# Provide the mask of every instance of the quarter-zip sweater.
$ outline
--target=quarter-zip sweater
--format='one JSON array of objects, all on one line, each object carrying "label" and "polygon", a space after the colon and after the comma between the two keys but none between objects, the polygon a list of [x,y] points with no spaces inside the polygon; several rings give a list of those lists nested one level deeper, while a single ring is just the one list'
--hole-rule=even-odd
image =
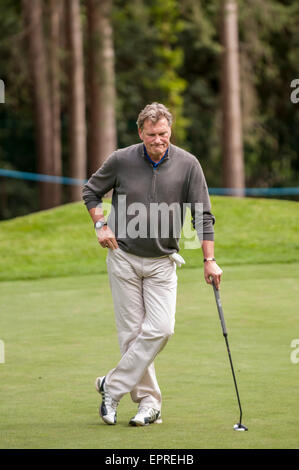
[{"label": "quarter-zip sweater", "polygon": [[[120,248],[126,252],[143,257],[157,257],[171,254],[179,251],[179,242],[180,236],[174,224],[173,213],[169,213],[166,227],[169,227],[167,236],[161,232],[162,215],[163,211],[159,213],[159,225],[157,233],[150,230],[152,214],[151,205],[168,207],[175,203],[181,208],[180,221],[180,228],[183,225],[186,205],[190,207],[193,226],[197,231],[199,240],[214,240],[214,228],[215,218],[211,212],[211,205],[206,182],[201,166],[196,157],[171,143],[161,164],[154,167],[145,154],[143,144],[141,143],[117,150],[110,155],[103,164],[90,178],[83,188],[83,200],[88,210],[101,205],[103,196],[113,188],[112,205],[113,210],[108,218],[108,224],[114,232]],[[126,230],[135,223],[138,216],[139,236],[132,236],[132,231]],[[146,227],[146,233],[142,232],[141,227]]]}]

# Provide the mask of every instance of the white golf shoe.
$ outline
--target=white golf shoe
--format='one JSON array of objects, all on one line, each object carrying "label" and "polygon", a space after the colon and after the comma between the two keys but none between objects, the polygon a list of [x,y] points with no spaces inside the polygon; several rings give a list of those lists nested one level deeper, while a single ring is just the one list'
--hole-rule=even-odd
[{"label": "white golf shoe", "polygon": [[156,423],[158,424],[162,423],[162,420],[160,411],[153,408],[148,407],[144,406],[140,406],[137,413],[130,421],[129,424],[133,426],[143,426],[148,425],[152,423]]},{"label": "white golf shoe", "polygon": [[98,377],[95,382],[95,386],[97,391],[102,395],[102,402],[99,411],[100,415],[105,423],[111,425],[115,425],[116,423],[117,415],[116,410],[119,402],[113,399],[107,389],[105,382],[105,376],[103,377]]}]

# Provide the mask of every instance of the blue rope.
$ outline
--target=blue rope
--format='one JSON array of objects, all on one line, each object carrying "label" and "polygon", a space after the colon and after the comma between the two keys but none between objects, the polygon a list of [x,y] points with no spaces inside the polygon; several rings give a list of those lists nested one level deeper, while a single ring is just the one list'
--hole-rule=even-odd
[{"label": "blue rope", "polygon": [[[0,176],[19,179],[53,183],[82,186],[88,180],[67,177],[48,175],[35,173],[16,171],[17,170],[0,169]],[[243,192],[246,196],[270,196],[299,195],[299,187],[285,187],[283,188],[245,188]],[[212,195],[228,195],[226,196],[240,195],[240,189],[234,188],[209,188],[209,194]]]},{"label": "blue rope", "polygon": [[[295,195],[299,195],[299,187],[286,187],[282,188],[244,188],[243,193],[246,196],[272,196]],[[212,195],[225,195],[229,196],[238,195],[242,194],[242,190],[235,188],[209,188],[209,193]]]},{"label": "blue rope", "polygon": [[35,173],[16,171],[14,170],[0,169],[0,176],[2,176],[26,180],[45,182],[73,185],[82,185],[88,180],[58,176],[48,175]]}]

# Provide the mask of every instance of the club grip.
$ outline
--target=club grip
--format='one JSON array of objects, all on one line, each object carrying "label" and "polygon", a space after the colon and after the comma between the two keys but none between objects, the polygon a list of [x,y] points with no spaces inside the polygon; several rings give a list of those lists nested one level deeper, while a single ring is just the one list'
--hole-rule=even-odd
[{"label": "club grip", "polygon": [[225,323],[223,311],[221,302],[219,290],[217,290],[215,284],[213,280],[212,282],[213,288],[216,302],[219,316],[222,328],[223,334],[225,336],[227,336],[227,332]]}]

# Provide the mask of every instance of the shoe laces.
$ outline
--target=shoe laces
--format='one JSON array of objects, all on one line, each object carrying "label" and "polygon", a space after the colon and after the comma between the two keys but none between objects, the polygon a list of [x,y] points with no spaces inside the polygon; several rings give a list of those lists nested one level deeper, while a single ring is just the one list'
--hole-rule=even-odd
[{"label": "shoe laces", "polygon": [[138,414],[144,414],[148,416],[152,419],[156,417],[157,410],[154,409],[149,407],[144,406],[140,406],[138,410]]},{"label": "shoe laces", "polygon": [[106,386],[104,384],[104,390],[101,391],[101,392],[103,399],[104,402],[106,406],[111,408],[115,411],[117,407],[119,402],[113,399],[109,392],[106,390]]}]

